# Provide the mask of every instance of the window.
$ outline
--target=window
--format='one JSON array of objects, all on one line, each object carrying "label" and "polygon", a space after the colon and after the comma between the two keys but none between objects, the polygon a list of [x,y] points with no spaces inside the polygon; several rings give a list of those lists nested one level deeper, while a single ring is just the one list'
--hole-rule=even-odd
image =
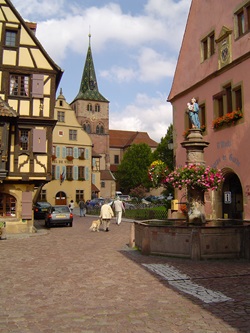
[{"label": "window", "polygon": [[87,111],[92,111],[92,104],[89,103],[87,106]]},{"label": "window", "polygon": [[73,167],[71,166],[66,166],[66,179],[69,180],[73,180]]},{"label": "window", "polygon": [[78,169],[78,179],[80,180],[84,180],[85,178],[85,168],[81,166],[79,166]]},{"label": "window", "polygon": [[247,32],[250,30],[250,6],[249,2],[237,12],[235,13],[235,17],[236,25],[235,23],[236,31],[236,38],[238,38],[242,36]]},{"label": "window", "polygon": [[16,47],[17,45],[17,31],[11,30],[6,30],[5,35],[5,46]]},{"label": "window", "polygon": [[46,190],[41,190],[38,201],[47,201],[47,195]]},{"label": "window", "polygon": [[7,216],[15,217],[16,215],[16,198],[8,194],[2,193],[0,193],[0,216],[4,217]]},{"label": "window", "polygon": [[115,164],[119,164],[119,155],[114,155],[114,162]]},{"label": "window", "polygon": [[10,95],[21,96],[29,96],[29,78],[28,76],[20,75],[11,75],[10,78]]},{"label": "window", "polygon": [[19,132],[19,144],[21,149],[24,150],[28,150],[29,148],[29,130],[25,129],[21,129]]},{"label": "window", "polygon": [[73,156],[73,148],[71,147],[66,147],[66,156]]},{"label": "window", "polygon": [[237,87],[235,88],[234,88],[233,92],[235,96],[235,109],[238,110],[242,110],[242,96],[241,87]]},{"label": "window", "polygon": [[85,159],[85,149],[83,148],[78,148],[78,153],[79,159]]},{"label": "window", "polygon": [[101,105],[97,104],[95,106],[95,112],[100,112],[100,106]]},{"label": "window", "polygon": [[96,126],[96,133],[99,134],[104,134],[104,127],[103,126],[99,124],[99,125]]},{"label": "window", "polygon": [[84,190],[76,190],[76,196],[75,200],[77,203],[81,200],[84,200]]},{"label": "window", "polygon": [[90,124],[86,123],[87,124],[83,124],[83,128],[85,132],[90,133],[91,133],[91,129]]},{"label": "window", "polygon": [[69,130],[69,140],[73,141],[77,141],[77,130]]},{"label": "window", "polygon": [[103,181],[101,181],[101,187],[104,188],[105,188],[105,182]]},{"label": "window", "polygon": [[214,32],[212,32],[201,41],[202,60],[203,61],[204,61],[210,57],[215,53],[215,36]]},{"label": "window", "polygon": [[226,85],[222,91],[213,97],[214,101],[214,119],[225,116],[226,114],[231,113],[234,111],[242,110],[242,91],[241,86],[237,86],[233,89],[231,83],[230,85]]},{"label": "window", "polygon": [[61,111],[58,111],[57,116],[58,121],[61,122],[65,122],[65,112]]}]

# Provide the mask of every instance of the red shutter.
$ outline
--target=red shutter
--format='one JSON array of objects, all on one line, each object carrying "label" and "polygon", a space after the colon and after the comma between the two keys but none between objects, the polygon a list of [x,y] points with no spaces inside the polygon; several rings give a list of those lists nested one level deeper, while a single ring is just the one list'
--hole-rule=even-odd
[{"label": "red shutter", "polygon": [[46,153],[46,130],[44,129],[33,129],[33,152],[36,153]]},{"label": "red shutter", "polygon": [[32,192],[22,192],[22,219],[31,219],[33,218],[32,201]]},{"label": "red shutter", "polygon": [[44,75],[40,74],[33,74],[32,79],[32,97],[35,98],[43,98],[44,80]]}]

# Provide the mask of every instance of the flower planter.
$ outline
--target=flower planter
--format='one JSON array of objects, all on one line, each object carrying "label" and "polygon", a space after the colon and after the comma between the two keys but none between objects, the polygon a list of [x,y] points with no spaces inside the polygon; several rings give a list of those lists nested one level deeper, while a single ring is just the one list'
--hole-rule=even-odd
[{"label": "flower planter", "polygon": [[221,117],[219,117],[213,121],[213,129],[218,129],[226,126],[230,126],[235,125],[237,121],[243,117],[243,114],[241,110],[236,110],[238,111],[235,111],[228,113],[225,115]]}]

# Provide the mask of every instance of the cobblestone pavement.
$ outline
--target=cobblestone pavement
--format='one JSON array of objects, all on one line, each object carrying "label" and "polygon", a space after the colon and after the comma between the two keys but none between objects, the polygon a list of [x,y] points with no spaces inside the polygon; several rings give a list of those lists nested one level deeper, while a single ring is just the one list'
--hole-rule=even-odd
[{"label": "cobblestone pavement", "polygon": [[38,233],[32,235],[16,236],[7,235],[7,240],[0,241],[1,265],[0,274],[1,288],[0,311],[0,333],[156,333],[213,333],[250,332],[250,262],[241,260],[204,261],[200,262],[157,256],[142,256],[139,252],[128,247],[131,223],[124,221],[119,227],[112,221],[109,232],[91,232],[89,228],[94,217],[80,217],[75,214],[73,227],[44,229],[39,227]]}]

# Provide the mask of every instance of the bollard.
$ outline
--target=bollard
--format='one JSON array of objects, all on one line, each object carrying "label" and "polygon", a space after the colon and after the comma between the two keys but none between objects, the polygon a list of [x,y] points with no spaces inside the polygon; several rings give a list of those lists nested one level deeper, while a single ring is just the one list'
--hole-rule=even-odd
[{"label": "bollard", "polygon": [[132,223],[130,229],[130,234],[129,247],[131,248],[135,247],[135,225],[136,224]]},{"label": "bollard", "polygon": [[6,223],[5,221],[1,221],[0,224],[0,240],[6,240]]}]

